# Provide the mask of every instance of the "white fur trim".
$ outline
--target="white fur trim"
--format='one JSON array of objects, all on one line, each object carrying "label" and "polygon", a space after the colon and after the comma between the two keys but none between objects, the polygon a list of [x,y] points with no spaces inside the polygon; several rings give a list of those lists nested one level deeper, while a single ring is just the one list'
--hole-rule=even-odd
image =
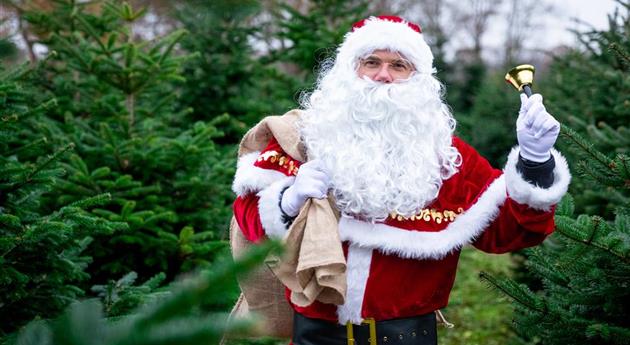
[{"label": "white fur trim", "polygon": [[405,23],[398,23],[386,20],[382,20],[375,17],[371,17],[365,21],[365,25],[357,29],[346,34],[344,41],[338,50],[337,61],[355,61],[360,57],[364,56],[378,49],[383,49],[400,52],[403,55],[413,64],[418,72],[431,74],[433,71],[433,55],[422,34],[415,31]]},{"label": "white fur trim", "polygon": [[347,241],[362,248],[376,249],[385,254],[394,254],[402,258],[419,259],[440,259],[452,252],[460,249],[466,244],[471,242],[486,229],[489,224],[498,216],[500,207],[507,199],[504,175],[492,182],[475,204],[459,216],[443,230],[438,232],[416,231],[410,231],[379,223],[374,224],[358,220],[345,216],[340,219],[339,228],[341,240]]},{"label": "white fur trim", "polygon": [[555,167],[553,172],[554,178],[553,184],[548,188],[539,187],[524,180],[522,176],[516,169],[516,165],[519,155],[519,148],[515,146],[510,153],[504,171],[506,179],[507,189],[509,197],[518,203],[526,205],[534,209],[544,211],[549,211],[551,207],[559,202],[566,193],[571,179],[569,168],[565,158],[556,150],[552,148],[551,153],[555,161]]},{"label": "white fur trim", "polygon": [[257,192],[265,188],[275,182],[287,176],[279,171],[264,169],[254,166],[255,163],[260,154],[260,151],[256,151],[242,156],[238,159],[237,168],[233,182],[232,189],[236,195],[242,197],[250,193]]},{"label": "white fur trim", "polygon": [[351,244],[348,249],[347,264],[347,280],[348,284],[345,302],[343,305],[339,305],[337,309],[338,319],[339,323],[343,325],[349,321],[355,324],[361,324],[362,320],[361,314],[365,292],[371,264],[372,256],[372,249],[364,248]]},{"label": "white fur trim", "polygon": [[273,183],[269,186],[258,193],[259,199],[258,205],[260,218],[263,228],[268,236],[272,238],[282,239],[288,230],[282,219],[282,212],[280,209],[279,201],[281,191],[285,188],[293,184],[295,177],[293,176],[285,176],[284,178]]}]

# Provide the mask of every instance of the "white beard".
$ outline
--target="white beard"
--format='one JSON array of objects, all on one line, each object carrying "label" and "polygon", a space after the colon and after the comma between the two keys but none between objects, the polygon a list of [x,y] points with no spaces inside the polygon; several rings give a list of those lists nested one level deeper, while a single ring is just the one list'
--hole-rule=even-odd
[{"label": "white beard", "polygon": [[441,97],[442,86],[432,75],[417,74],[403,82],[385,84],[357,78],[355,72],[344,77],[334,68],[320,79],[319,87],[302,103],[306,111],[299,126],[309,159],[320,159],[331,179],[332,191],[339,209],[343,214],[372,221],[383,221],[391,212],[407,217],[417,214],[424,207],[436,199],[443,181],[456,173],[461,162],[461,155],[452,145],[452,134],[456,124]]}]

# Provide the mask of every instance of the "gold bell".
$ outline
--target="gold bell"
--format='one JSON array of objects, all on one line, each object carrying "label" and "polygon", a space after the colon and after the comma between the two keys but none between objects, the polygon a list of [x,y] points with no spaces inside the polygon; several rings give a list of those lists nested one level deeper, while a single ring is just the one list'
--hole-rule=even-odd
[{"label": "gold bell", "polygon": [[520,65],[513,68],[505,75],[505,80],[515,88],[519,91],[525,92],[528,97],[531,96],[531,86],[533,83],[534,72],[535,70],[534,66],[527,64],[523,64],[525,65]]}]

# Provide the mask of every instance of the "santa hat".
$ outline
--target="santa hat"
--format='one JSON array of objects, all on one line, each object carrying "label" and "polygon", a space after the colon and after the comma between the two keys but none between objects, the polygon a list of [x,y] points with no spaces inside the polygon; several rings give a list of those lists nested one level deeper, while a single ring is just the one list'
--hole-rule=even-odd
[{"label": "santa hat", "polygon": [[337,62],[351,62],[354,64],[358,59],[367,55],[375,50],[386,50],[399,52],[412,63],[418,72],[431,74],[433,71],[433,56],[429,47],[424,40],[421,29],[418,25],[408,22],[401,18],[396,16],[381,16],[375,17],[373,16],[362,20],[354,24],[351,31],[346,34],[343,43],[338,47]]}]

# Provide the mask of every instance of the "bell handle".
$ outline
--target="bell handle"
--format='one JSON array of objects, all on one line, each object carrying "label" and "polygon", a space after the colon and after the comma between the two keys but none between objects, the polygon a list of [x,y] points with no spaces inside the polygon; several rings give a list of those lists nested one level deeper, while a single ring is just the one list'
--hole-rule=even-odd
[{"label": "bell handle", "polygon": [[532,92],[532,91],[529,84],[527,84],[522,86],[523,91],[529,99],[530,96],[531,98]]}]

